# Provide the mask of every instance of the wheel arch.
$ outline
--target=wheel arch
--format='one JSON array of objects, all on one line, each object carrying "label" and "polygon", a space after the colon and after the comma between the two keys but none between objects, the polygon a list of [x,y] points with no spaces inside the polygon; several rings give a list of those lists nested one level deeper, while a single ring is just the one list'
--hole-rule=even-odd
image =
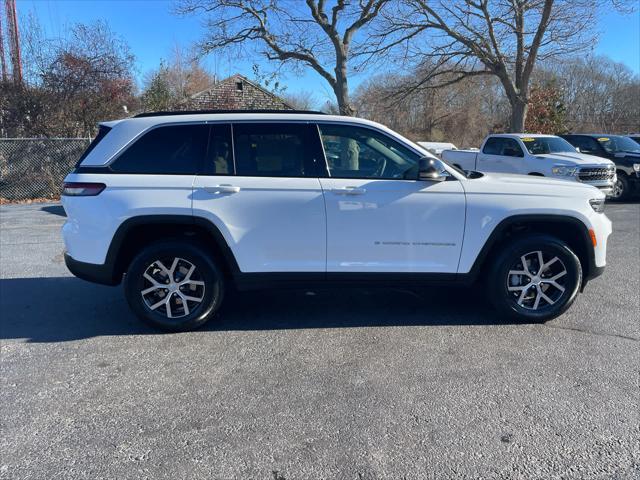
[{"label": "wheel arch", "polygon": [[238,264],[234,255],[218,227],[206,219],[184,215],[146,215],[129,218],[121,224],[114,235],[106,256],[105,265],[109,266],[112,272],[113,283],[118,285],[134,257],[142,247],[160,239],[173,238],[189,240],[198,243],[218,261],[223,272],[231,278],[239,272]]},{"label": "wheel arch", "polygon": [[512,238],[530,233],[542,233],[551,235],[567,243],[580,260],[583,272],[583,286],[596,273],[595,254],[588,228],[582,221],[574,217],[563,215],[531,215],[527,214],[509,217],[503,220],[494,228],[477,257],[469,273],[469,283],[473,282],[484,273],[499,250],[504,245]]}]

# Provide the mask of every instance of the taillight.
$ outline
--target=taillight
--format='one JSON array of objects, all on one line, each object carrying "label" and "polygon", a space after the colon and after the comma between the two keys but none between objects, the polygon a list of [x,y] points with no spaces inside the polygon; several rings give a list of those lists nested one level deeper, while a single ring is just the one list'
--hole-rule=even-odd
[{"label": "taillight", "polygon": [[62,195],[67,196],[95,196],[101,193],[106,187],[106,185],[102,183],[92,183],[70,182],[66,182],[63,184]]}]

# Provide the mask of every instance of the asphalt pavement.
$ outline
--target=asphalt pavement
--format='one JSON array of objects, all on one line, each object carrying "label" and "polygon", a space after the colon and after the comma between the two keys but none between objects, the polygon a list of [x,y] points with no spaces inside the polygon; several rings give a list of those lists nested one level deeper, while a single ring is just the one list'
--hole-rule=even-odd
[{"label": "asphalt pavement", "polygon": [[0,479],[84,478],[89,479],[431,479],[640,478],[640,348],[640,204],[607,205],[607,213],[614,223],[605,275],[593,281],[566,314],[546,324],[503,324],[482,303],[480,289],[282,291],[244,294],[223,307],[220,318],[199,331],[179,334],[159,333],[142,324],[129,312],[121,288],[94,285],[70,276],[63,263],[60,230],[65,215],[60,205],[1,206],[0,214]]}]

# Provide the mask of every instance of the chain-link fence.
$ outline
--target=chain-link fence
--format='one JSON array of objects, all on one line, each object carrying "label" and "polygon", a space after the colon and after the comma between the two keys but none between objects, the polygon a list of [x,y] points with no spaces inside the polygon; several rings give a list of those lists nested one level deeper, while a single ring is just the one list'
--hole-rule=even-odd
[{"label": "chain-link fence", "polygon": [[79,158],[90,142],[91,139],[73,138],[0,138],[0,199],[7,201],[15,201],[44,198],[55,198],[59,196],[64,177],[71,171]]}]

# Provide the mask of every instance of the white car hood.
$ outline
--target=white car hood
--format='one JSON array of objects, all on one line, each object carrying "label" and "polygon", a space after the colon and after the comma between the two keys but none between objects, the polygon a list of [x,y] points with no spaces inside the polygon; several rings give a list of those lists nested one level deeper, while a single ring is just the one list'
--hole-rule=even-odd
[{"label": "white car hood", "polygon": [[604,158],[577,152],[569,152],[565,153],[561,153],[539,154],[533,155],[538,158],[552,160],[564,164],[587,165],[604,165],[602,166],[614,165],[614,162]]},{"label": "white car hood", "polygon": [[486,193],[523,195],[547,197],[567,197],[584,196],[588,198],[604,198],[604,194],[595,187],[579,182],[547,177],[501,173],[484,173],[482,178],[476,179],[470,179],[465,182],[464,187],[467,193]]}]

